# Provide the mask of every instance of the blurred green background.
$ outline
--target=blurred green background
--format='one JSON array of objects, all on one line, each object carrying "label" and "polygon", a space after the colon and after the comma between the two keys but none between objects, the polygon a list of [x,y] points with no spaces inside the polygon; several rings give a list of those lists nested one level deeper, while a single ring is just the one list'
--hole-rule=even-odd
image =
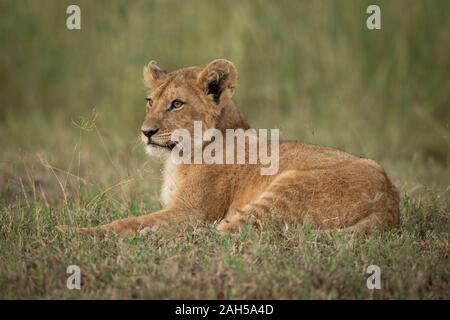
[{"label": "blurred green background", "polygon": [[[3,198],[14,193],[12,185],[19,187],[28,167],[39,168],[42,164],[49,163],[75,175],[106,185],[135,174],[148,161],[136,141],[144,111],[144,88],[141,69],[151,59],[156,59],[161,67],[170,70],[185,66],[204,65],[215,58],[225,58],[234,62],[240,74],[235,100],[255,128],[280,128],[284,138],[338,147],[347,151],[373,158],[383,164],[396,184],[406,193],[431,188],[437,191],[448,191],[450,176],[450,1],[259,1],[255,0],[239,1],[63,1],[59,0],[25,1],[0,0],[0,180]],[[382,29],[371,31],[366,28],[366,9],[369,4],[378,4],[381,9]],[[66,7],[74,2],[81,7],[81,30],[66,30]],[[82,130],[75,126],[92,116],[96,114],[95,125]],[[157,174],[158,164],[150,161],[148,174],[142,181]]]}]

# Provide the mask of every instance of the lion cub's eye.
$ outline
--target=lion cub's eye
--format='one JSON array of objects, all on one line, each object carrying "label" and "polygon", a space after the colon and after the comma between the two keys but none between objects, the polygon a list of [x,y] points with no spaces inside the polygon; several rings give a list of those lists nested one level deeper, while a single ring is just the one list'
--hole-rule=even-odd
[{"label": "lion cub's eye", "polygon": [[149,108],[151,108],[153,104],[153,100],[150,98],[145,98],[147,102],[147,103],[146,107]]},{"label": "lion cub's eye", "polygon": [[173,100],[171,104],[169,109],[171,110],[176,109],[178,109],[182,107],[185,103],[179,100]]}]

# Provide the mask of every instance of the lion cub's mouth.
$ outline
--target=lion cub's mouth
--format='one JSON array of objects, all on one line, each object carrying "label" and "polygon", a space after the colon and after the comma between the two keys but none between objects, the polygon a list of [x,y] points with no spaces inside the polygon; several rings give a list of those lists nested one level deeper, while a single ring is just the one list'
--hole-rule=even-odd
[{"label": "lion cub's mouth", "polygon": [[161,144],[154,141],[147,141],[147,145],[155,146],[161,148],[172,150],[177,144],[178,143],[174,142],[169,141],[169,142],[165,144]]}]

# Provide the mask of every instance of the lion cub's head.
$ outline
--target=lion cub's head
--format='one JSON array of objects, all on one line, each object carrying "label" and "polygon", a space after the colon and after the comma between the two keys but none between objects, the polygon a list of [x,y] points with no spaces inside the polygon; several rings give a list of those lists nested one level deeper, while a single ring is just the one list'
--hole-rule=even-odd
[{"label": "lion cub's head", "polygon": [[192,137],[194,121],[201,121],[204,130],[215,127],[216,122],[222,111],[232,97],[237,81],[237,71],[232,63],[223,59],[213,61],[203,68],[197,67],[190,67],[168,72],[160,69],[153,60],[144,68],[144,80],[149,89],[147,96],[146,115],[141,128],[143,141],[147,146],[147,152],[152,155],[157,155],[165,153],[174,147],[174,143],[170,140],[171,134],[175,129],[188,129]]}]

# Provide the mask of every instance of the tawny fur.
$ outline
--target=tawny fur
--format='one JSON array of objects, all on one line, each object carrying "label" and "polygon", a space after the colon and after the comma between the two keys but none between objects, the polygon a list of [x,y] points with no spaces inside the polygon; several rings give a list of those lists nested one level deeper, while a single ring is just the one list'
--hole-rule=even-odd
[{"label": "tawny fur", "polygon": [[[397,225],[399,220],[399,196],[382,167],[372,160],[359,157],[331,148],[296,142],[281,142],[279,150],[279,172],[274,175],[260,175],[260,165],[233,165],[204,164],[196,165],[174,165],[170,158],[170,133],[176,128],[185,128],[192,132],[193,120],[202,121],[203,129],[216,128],[224,133],[225,129],[250,128],[231,98],[237,83],[237,71],[231,62],[220,59],[212,62],[203,68],[196,67],[184,68],[168,73],[158,68],[153,60],[144,70],[144,78],[149,90],[148,96],[154,103],[148,108],[141,130],[158,129],[157,133],[150,139],[161,146],[146,145],[148,153],[165,157],[164,179],[161,196],[164,208],[157,212],[115,221],[97,228],[83,228],[80,232],[89,233],[99,230],[104,233],[110,230],[123,234],[139,232],[146,233],[150,228],[175,224],[187,219],[196,219],[208,221],[220,221],[216,228],[221,232],[234,231],[247,221],[256,222],[265,215],[269,215],[286,224],[307,223],[318,229],[348,229],[365,233],[387,226]],[[168,106],[176,98],[186,103],[178,110],[168,110]],[[147,136],[142,139],[147,144]]]}]

